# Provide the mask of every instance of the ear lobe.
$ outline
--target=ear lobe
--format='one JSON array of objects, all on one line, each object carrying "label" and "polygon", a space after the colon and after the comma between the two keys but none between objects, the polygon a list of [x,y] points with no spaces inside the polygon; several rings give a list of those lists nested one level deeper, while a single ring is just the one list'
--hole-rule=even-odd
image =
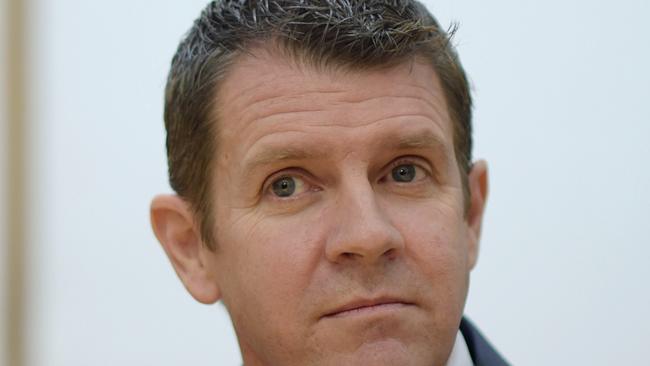
[{"label": "ear lobe", "polygon": [[204,246],[191,210],[189,206],[183,199],[176,195],[158,195],[152,201],[150,211],[151,224],[155,235],[165,251],[177,274],[188,291],[198,301],[205,304],[212,304],[220,299],[220,291],[213,274],[202,260],[201,251],[207,250]]},{"label": "ear lobe", "polygon": [[469,249],[468,253],[469,259],[469,269],[473,269],[477,262],[482,223],[488,192],[488,171],[487,164],[484,160],[480,160],[474,163],[468,177],[468,182],[470,193],[470,204],[466,219],[469,231]]}]

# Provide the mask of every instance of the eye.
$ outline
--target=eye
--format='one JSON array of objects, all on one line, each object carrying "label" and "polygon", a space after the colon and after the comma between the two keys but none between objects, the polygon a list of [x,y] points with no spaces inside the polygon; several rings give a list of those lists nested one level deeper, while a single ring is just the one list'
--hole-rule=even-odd
[{"label": "eye", "polygon": [[394,181],[402,183],[406,183],[411,182],[415,180],[420,177],[423,173],[420,168],[413,164],[400,164],[392,169],[391,174]]},{"label": "eye", "polygon": [[296,193],[301,193],[304,189],[304,181],[299,178],[291,176],[284,176],[272,182],[271,189],[274,195],[278,197],[283,198],[289,197]]}]

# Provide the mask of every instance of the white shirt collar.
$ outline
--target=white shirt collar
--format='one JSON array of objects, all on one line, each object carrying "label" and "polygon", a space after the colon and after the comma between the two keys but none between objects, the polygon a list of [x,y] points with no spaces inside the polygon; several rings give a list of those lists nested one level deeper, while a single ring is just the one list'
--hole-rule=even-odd
[{"label": "white shirt collar", "polygon": [[459,329],[457,334],[453,348],[450,356],[447,362],[446,366],[472,366],[474,365],[467,345],[464,338],[462,334]]}]

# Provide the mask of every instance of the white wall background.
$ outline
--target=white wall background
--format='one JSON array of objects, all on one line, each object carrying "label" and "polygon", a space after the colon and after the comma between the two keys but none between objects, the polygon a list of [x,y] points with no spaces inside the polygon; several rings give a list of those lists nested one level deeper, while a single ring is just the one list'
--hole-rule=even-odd
[{"label": "white wall background", "polygon": [[[474,273],[467,313],[515,365],[642,365],[650,332],[650,288],[650,241],[646,232],[650,215],[650,143],[650,87],[650,6],[646,0],[596,1],[592,0],[498,1],[442,0],[427,2],[443,25],[456,20],[462,25],[456,39],[463,62],[475,86],[476,156],[488,158],[491,169],[491,193],[479,264]],[[153,0],[100,2],[75,0],[33,0],[31,18],[33,69],[30,82],[34,123],[31,198],[28,357],[29,366],[138,365],[239,365],[240,359],[230,324],[222,306],[200,306],[186,294],[148,228],[148,202],[154,194],[167,191],[162,114],[162,93],[169,62],[181,36],[205,4],[204,0]]]}]

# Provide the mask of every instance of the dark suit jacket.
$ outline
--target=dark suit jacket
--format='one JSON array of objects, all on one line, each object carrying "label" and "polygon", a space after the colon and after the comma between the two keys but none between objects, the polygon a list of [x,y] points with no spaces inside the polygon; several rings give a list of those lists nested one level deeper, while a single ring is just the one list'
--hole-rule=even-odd
[{"label": "dark suit jacket", "polygon": [[471,357],[475,366],[508,366],[509,364],[497,352],[489,343],[472,323],[464,317],[461,319],[460,330],[468,347]]}]

